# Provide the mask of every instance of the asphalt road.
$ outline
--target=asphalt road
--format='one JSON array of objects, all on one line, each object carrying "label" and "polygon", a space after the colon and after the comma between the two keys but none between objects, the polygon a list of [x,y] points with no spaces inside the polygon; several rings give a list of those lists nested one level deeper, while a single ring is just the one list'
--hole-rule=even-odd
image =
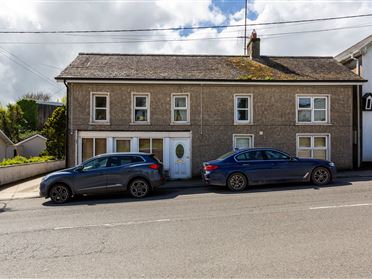
[{"label": "asphalt road", "polygon": [[372,277],[372,181],[365,180],[355,181],[343,179],[328,187],[316,188],[308,184],[298,185],[259,186],[240,194],[231,193],[220,188],[204,188],[163,190],[142,201],[134,201],[125,195],[81,198],[62,206],[56,206],[41,198],[9,201],[0,213],[0,277],[197,277],[318,277],[347,278]]}]

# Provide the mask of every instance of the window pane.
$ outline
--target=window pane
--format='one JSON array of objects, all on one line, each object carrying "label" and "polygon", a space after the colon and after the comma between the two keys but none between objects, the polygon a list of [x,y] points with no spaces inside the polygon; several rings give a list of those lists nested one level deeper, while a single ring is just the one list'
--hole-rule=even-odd
[{"label": "window pane", "polygon": [[299,147],[311,147],[311,137],[300,137],[299,140]]},{"label": "window pane", "polygon": [[305,150],[299,150],[298,153],[298,157],[307,158],[311,158],[311,150],[307,149]]},{"label": "window pane", "polygon": [[326,121],[326,111],[324,110],[315,110],[314,113],[314,121]]},{"label": "window pane", "polygon": [[187,111],[185,110],[175,110],[174,113],[174,121],[187,121]]},{"label": "window pane", "polygon": [[314,140],[314,146],[317,147],[326,147],[326,138],[324,137],[315,137]]},{"label": "window pane", "polygon": [[186,97],[175,97],[175,107],[178,108],[185,108],[186,106]]},{"label": "window pane", "polygon": [[298,113],[298,121],[301,122],[311,122],[311,111],[307,110],[299,110]]},{"label": "window pane", "polygon": [[106,108],[107,104],[106,105],[107,101],[107,97],[103,96],[96,96],[95,99],[95,106],[98,108]]},{"label": "window pane", "polygon": [[96,109],[95,116],[95,120],[107,120],[106,113],[106,109]]},{"label": "window pane", "polygon": [[246,97],[242,98],[244,97],[241,97],[237,98],[237,108],[248,108],[248,98]]},{"label": "window pane", "polygon": [[107,165],[108,157],[104,157],[106,158],[101,158],[95,159],[84,165],[83,171],[93,170],[96,169],[105,168]]},{"label": "window pane", "polygon": [[83,138],[82,141],[82,161],[85,161],[90,158],[93,157],[93,139],[91,138]]},{"label": "window pane", "polygon": [[143,96],[144,97],[140,97],[139,96],[135,97],[135,106],[138,107],[146,107],[146,100],[147,98]]},{"label": "window pane", "polygon": [[299,98],[299,108],[310,108],[311,106],[311,98]]},{"label": "window pane", "polygon": [[104,138],[96,138],[95,141],[95,156],[101,154],[105,153],[107,152],[106,143],[106,139]]},{"label": "window pane", "polygon": [[156,157],[161,161],[163,161],[163,139],[152,139],[152,152],[155,156]]},{"label": "window pane", "polygon": [[238,110],[238,120],[241,121],[248,121],[248,110]]},{"label": "window pane", "polygon": [[116,140],[116,152],[130,152],[130,140]]},{"label": "window pane", "polygon": [[147,110],[135,110],[135,121],[147,121]]},{"label": "window pane", "polygon": [[326,109],[326,99],[324,98],[315,98],[314,101],[314,108],[317,109]]},{"label": "window pane", "polygon": [[235,140],[235,147],[239,149],[246,148],[250,148],[251,146],[251,138],[247,137],[236,137]]},{"label": "window pane", "polygon": [[318,159],[322,159],[326,160],[326,150],[315,150],[313,151],[314,157],[314,158]]},{"label": "window pane", "polygon": [[139,139],[139,151],[142,152],[147,153],[151,153],[150,146],[150,139]]}]

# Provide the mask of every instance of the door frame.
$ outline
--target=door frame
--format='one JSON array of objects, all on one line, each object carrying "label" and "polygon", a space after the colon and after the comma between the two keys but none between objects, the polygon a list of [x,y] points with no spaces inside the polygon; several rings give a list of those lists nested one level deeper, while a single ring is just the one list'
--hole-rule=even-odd
[{"label": "door frame", "polygon": [[[186,137],[180,138],[179,137],[175,138],[170,138],[169,151],[170,156],[169,161],[170,159],[169,170],[169,175],[170,179],[188,179],[192,177],[192,142],[191,135],[190,137]],[[172,170],[172,166],[174,166],[175,162],[174,163],[175,155],[174,156],[175,148],[175,142],[182,140],[181,141],[187,140],[188,144],[188,148],[189,152],[188,156],[189,158],[185,160],[189,161],[186,165],[187,170],[186,171],[187,173],[185,177],[177,178],[172,177],[173,172]],[[184,155],[187,156],[187,154]]]}]

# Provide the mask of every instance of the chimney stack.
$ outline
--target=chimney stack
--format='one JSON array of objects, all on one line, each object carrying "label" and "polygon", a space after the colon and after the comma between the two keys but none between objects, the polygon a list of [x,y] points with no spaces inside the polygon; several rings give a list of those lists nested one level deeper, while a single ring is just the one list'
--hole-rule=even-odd
[{"label": "chimney stack", "polygon": [[255,30],[253,30],[250,36],[250,39],[247,45],[247,52],[248,56],[252,59],[261,57],[260,56],[260,38],[257,38],[257,34]]}]

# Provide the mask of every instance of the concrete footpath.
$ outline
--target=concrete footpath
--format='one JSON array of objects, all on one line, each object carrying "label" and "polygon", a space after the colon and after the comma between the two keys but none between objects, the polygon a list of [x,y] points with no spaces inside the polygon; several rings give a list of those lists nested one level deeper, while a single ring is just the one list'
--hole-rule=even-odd
[{"label": "concrete footpath", "polygon": [[[1,186],[0,187],[0,200],[11,200],[16,199],[35,198],[39,197],[39,185],[43,176],[35,177],[28,180],[25,180],[18,182]],[[203,184],[200,179],[196,178],[196,179],[173,181],[169,181],[161,188],[167,189],[188,188],[199,187],[203,187]],[[371,178],[372,181],[372,170],[360,170],[356,171],[343,171],[338,173],[337,176],[339,178]]]}]

